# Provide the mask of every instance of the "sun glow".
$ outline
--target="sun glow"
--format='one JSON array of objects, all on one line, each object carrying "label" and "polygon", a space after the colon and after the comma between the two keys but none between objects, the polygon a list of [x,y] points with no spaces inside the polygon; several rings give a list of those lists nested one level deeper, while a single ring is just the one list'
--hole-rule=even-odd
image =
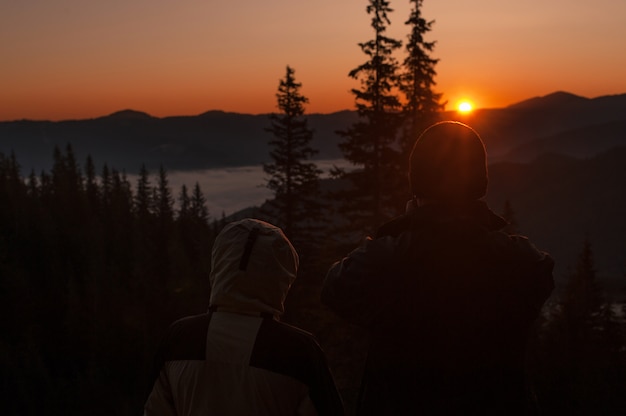
[{"label": "sun glow", "polygon": [[457,106],[457,110],[461,113],[467,114],[471,112],[472,111],[474,107],[472,103],[467,100],[463,100],[459,102]]}]

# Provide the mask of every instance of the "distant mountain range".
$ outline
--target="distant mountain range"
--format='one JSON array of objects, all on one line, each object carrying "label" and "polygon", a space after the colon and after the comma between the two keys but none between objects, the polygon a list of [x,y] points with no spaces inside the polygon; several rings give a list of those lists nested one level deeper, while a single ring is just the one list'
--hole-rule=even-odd
[{"label": "distant mountain range", "polygon": [[477,129],[483,138],[492,160],[504,160],[529,161],[546,152],[554,152],[576,157],[587,157],[601,153],[613,147],[626,144],[626,94],[606,96],[590,99],[563,92],[557,92],[546,96],[529,99],[502,109],[478,110],[464,120]]},{"label": "distant mountain range", "polygon": [[577,258],[582,249],[584,240],[588,238],[592,245],[598,277],[610,286],[612,292],[619,293],[626,300],[626,146],[613,148],[603,153],[582,160],[557,154],[545,154],[528,163],[498,162],[489,166],[489,189],[485,200],[497,213],[502,213],[507,198],[512,205],[521,233],[530,237],[537,247],[552,254],[556,262],[555,277],[562,285],[568,272],[575,270]]},{"label": "distant mountain range", "polygon": [[[255,115],[210,111],[197,116],[186,116],[158,118],[134,110],[123,110],[104,117],[93,119],[60,121],[56,122],[23,120],[0,123],[0,152],[8,153],[14,151],[26,173],[33,169],[37,171],[51,168],[53,150],[56,145],[62,149],[70,142],[79,161],[83,163],[90,154],[98,167],[106,162],[111,167],[128,172],[137,172],[143,163],[151,171],[162,165],[169,170],[191,170],[222,167],[257,165],[269,160],[268,142],[272,136],[264,130],[270,126],[269,114]],[[337,146],[338,139],[334,132],[351,124],[356,118],[356,112],[345,111],[329,114],[308,114],[309,124],[316,132],[313,145],[319,150],[318,159],[332,159],[342,157]]]},{"label": "distant mountain range", "polygon": [[[70,142],[81,164],[90,153],[99,168],[105,162],[111,167],[129,172],[137,172],[143,163],[151,171],[162,165],[169,170],[191,170],[217,167],[255,165],[268,161],[269,151],[267,143],[271,136],[264,129],[270,125],[268,114],[254,115],[213,111],[194,116],[156,118],[138,111],[124,110],[101,118],[52,122],[25,120],[0,122],[0,152],[7,154],[14,150],[25,172],[51,168],[53,148],[57,146],[63,148]],[[563,92],[557,92],[546,96],[534,98],[501,109],[480,109],[466,116],[453,112],[446,112],[443,117],[466,122],[476,128],[484,139],[492,161],[529,161],[546,152],[554,152],[577,157],[588,157],[626,143],[626,94],[590,99]],[[335,132],[346,128],[357,120],[357,114],[352,110],[326,114],[307,114],[310,126],[315,132],[313,146],[320,150],[317,159],[333,159],[342,157],[337,146],[341,139]]]}]

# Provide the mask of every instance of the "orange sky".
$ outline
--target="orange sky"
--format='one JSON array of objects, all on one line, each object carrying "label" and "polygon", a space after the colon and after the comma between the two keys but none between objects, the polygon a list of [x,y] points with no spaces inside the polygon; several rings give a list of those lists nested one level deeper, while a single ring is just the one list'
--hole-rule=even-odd
[{"label": "orange sky", "polygon": [[[0,0],[0,120],[29,119],[71,119],[97,117],[129,107],[155,116],[194,115],[213,109],[249,113],[268,113],[276,110],[275,92],[286,65],[294,67],[304,95],[311,100],[306,111],[326,113],[355,107],[350,89],[359,85],[346,74],[367,59],[356,44],[373,37],[365,0],[222,0],[113,0],[98,2],[79,0]],[[436,90],[442,93],[452,109],[463,96],[473,100],[477,107],[502,107],[521,100],[561,90],[588,97],[626,93],[626,0],[525,0],[424,0],[423,16],[436,21],[428,40],[438,41],[433,57],[439,58]],[[410,6],[408,0],[391,0],[392,12],[389,35],[405,40],[409,28],[404,25]]]}]

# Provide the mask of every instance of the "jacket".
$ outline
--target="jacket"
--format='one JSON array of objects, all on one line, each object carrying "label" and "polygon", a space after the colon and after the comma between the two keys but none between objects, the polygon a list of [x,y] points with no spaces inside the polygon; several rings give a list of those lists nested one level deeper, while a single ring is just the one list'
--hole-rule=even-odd
[{"label": "jacket", "polygon": [[378,234],[329,269],[322,292],[322,301],[350,322],[367,327],[372,335],[360,393],[358,413],[383,415],[414,414],[523,414],[525,403],[524,357],[529,330],[554,286],[552,274],[554,263],[549,255],[536,249],[526,237],[508,235],[500,231],[507,223],[480,201],[462,204],[434,204],[415,209],[381,227]]},{"label": "jacket", "polygon": [[343,406],[322,350],[314,337],[307,332],[278,321],[286,295],[296,275],[298,264],[297,254],[280,229],[262,221],[247,219],[228,225],[218,236],[214,245],[212,261],[210,309],[207,313],[181,319],[171,325],[160,346],[156,361],[156,380],[144,407],[144,415],[338,415],[343,414]]}]

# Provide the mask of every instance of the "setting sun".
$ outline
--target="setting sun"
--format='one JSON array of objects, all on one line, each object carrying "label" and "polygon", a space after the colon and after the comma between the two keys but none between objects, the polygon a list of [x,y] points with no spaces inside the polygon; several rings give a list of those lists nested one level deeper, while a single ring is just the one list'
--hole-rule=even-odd
[{"label": "setting sun", "polygon": [[470,113],[473,109],[473,104],[470,102],[466,100],[463,100],[462,102],[461,100],[457,106],[458,111],[462,113]]}]

